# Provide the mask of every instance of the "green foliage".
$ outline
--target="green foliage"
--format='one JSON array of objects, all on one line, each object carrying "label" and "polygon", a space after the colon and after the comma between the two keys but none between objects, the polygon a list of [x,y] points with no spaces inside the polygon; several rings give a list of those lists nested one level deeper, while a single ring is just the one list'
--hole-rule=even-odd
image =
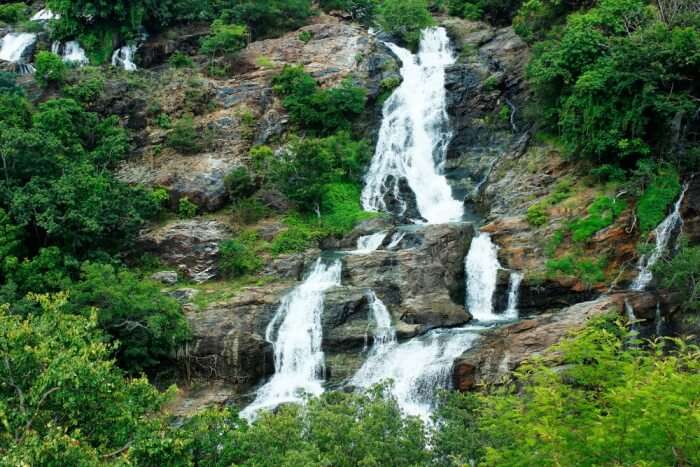
[{"label": "green foliage", "polygon": [[176,51],[168,58],[168,62],[172,67],[177,68],[187,68],[193,66],[193,62],[191,58],[187,55],[181,51]]},{"label": "green foliage", "polygon": [[63,87],[63,94],[67,97],[71,98],[83,104],[89,104],[93,102],[103,93],[105,85],[104,79],[100,76],[95,76],[82,79],[76,84]]},{"label": "green foliage", "polygon": [[613,222],[627,206],[626,202],[620,199],[601,196],[596,199],[588,208],[588,216],[582,219],[577,219],[568,224],[572,234],[572,239],[577,242],[584,242],[590,239],[597,232],[611,225]]},{"label": "green foliage", "polygon": [[356,86],[349,80],[345,80],[340,86],[329,89],[319,89],[318,84],[301,66],[285,66],[282,72],[273,79],[274,90],[283,97],[283,105],[290,115],[291,120],[302,128],[323,135],[327,135],[343,129],[348,129],[350,122],[356,118],[364,109],[366,102],[366,90]]},{"label": "green foliage", "polygon": [[179,199],[177,212],[179,217],[183,219],[188,219],[192,218],[196,216],[198,211],[198,206],[194,203],[187,197],[183,197]]},{"label": "green foliage", "polygon": [[153,426],[149,420],[169,395],[160,393],[143,378],[126,380],[111,358],[112,346],[104,342],[95,314],[85,309],[85,316],[65,312],[66,295],[58,295],[54,297],[38,296],[30,298],[41,306],[40,312],[23,317],[9,314],[6,307],[0,308],[0,351],[4,363],[0,368],[0,417],[4,428],[0,434],[0,463],[4,465],[98,465],[98,455],[116,451],[129,443],[133,435]]},{"label": "green foliage", "polygon": [[638,201],[636,211],[641,231],[646,232],[650,231],[656,227],[667,215],[669,206],[672,205],[679,195],[681,190],[681,185],[678,174],[673,168],[667,167],[659,167],[649,174],[645,189]]},{"label": "green foliage", "polygon": [[258,236],[253,232],[245,232],[236,238],[225,241],[220,244],[220,267],[223,273],[228,277],[238,277],[259,271],[263,265],[262,260],[259,256],[256,247],[259,242]]},{"label": "green foliage", "polygon": [[452,15],[471,20],[477,20],[484,19],[493,24],[502,25],[508,25],[520,5],[521,0],[448,0],[448,12]]},{"label": "green foliage", "polygon": [[96,310],[98,324],[116,345],[116,357],[121,367],[130,372],[135,373],[155,366],[172,357],[175,351],[189,336],[188,324],[183,315],[179,304],[172,298],[161,293],[159,284],[140,277],[126,270],[119,270],[110,265],[86,263],[82,268],[81,279],[70,288],[70,297],[67,310],[77,314],[93,308]]},{"label": "green foliage", "polygon": [[321,200],[321,224],[325,233],[333,235],[342,235],[348,233],[355,225],[361,221],[371,218],[372,214],[364,211],[359,202],[361,193],[361,189],[357,184],[345,182],[337,182],[324,185],[322,191]]},{"label": "green foliage", "polygon": [[353,20],[366,24],[370,24],[376,13],[377,7],[381,2],[378,0],[321,0],[320,3],[321,8],[328,12],[336,10],[347,12]]},{"label": "green foliage", "polygon": [[224,182],[226,190],[231,200],[237,200],[248,197],[255,193],[257,187],[248,170],[244,167],[238,167],[234,169],[225,177]]},{"label": "green foliage", "polygon": [[684,311],[700,312],[700,246],[691,246],[684,241],[679,249],[671,259],[666,259],[657,263],[654,269],[655,276],[659,278],[663,287],[668,289],[674,293],[680,300]]},{"label": "green foliage", "polygon": [[248,33],[246,26],[227,24],[220,20],[215,20],[211,26],[211,34],[203,39],[201,45],[201,52],[212,57],[236,53],[247,45]]},{"label": "green foliage", "polygon": [[309,42],[313,39],[314,35],[315,34],[311,31],[303,31],[298,35],[298,39],[305,44]]},{"label": "green foliage", "polygon": [[314,242],[322,237],[322,233],[318,227],[318,224],[296,215],[285,218],[286,229],[276,236],[271,243],[271,251],[273,255],[289,253],[302,252],[312,246]]},{"label": "green foliage", "polygon": [[232,7],[224,12],[224,17],[229,23],[246,24],[255,39],[280,35],[289,30],[295,29],[303,25],[313,13],[311,0],[267,0],[263,2],[256,0],[238,0]]},{"label": "green foliage", "polygon": [[187,114],[173,124],[173,129],[167,134],[166,141],[167,145],[176,150],[185,154],[195,154],[199,152],[203,149],[203,143],[200,131],[195,125],[193,115]]},{"label": "green foliage", "polygon": [[560,131],[563,142],[570,153],[602,163],[633,166],[636,160],[647,158],[655,152],[664,153],[673,148],[673,139],[679,137],[678,126],[690,125],[699,106],[700,34],[697,28],[665,23],[656,19],[642,0],[603,0],[590,10],[570,15],[562,32],[536,45],[528,73],[537,95],[544,122]]},{"label": "green foliage", "polygon": [[570,255],[566,255],[560,258],[550,259],[546,261],[546,266],[548,274],[553,276],[559,274],[566,276],[576,277],[582,281],[587,285],[590,286],[604,282],[605,278],[605,268],[607,265],[607,258],[604,257],[597,260],[577,257]]},{"label": "green foliage", "polygon": [[58,85],[58,86],[62,85],[66,78],[67,68],[61,57],[50,52],[42,51],[37,54],[35,61],[36,73],[35,75],[38,82],[44,87],[48,86],[49,84]]},{"label": "green foliage", "polygon": [[414,50],[418,48],[422,30],[435,24],[428,8],[428,4],[426,0],[383,0],[378,9],[377,22],[384,31],[396,36]]},{"label": "green foliage", "polygon": [[13,2],[0,5],[0,21],[11,24],[13,24],[24,21],[28,19],[28,8],[26,4],[22,2]]},{"label": "green foliage", "polygon": [[530,206],[527,211],[527,220],[530,225],[537,227],[541,226],[547,223],[549,219],[549,214],[547,213],[545,203],[539,202]]},{"label": "green foliage", "polygon": [[[666,353],[643,350],[625,345],[631,337],[627,330],[609,320],[597,319],[574,338],[565,340],[555,348],[562,354],[562,367],[551,369],[543,359],[537,359],[518,370],[520,390],[505,390],[491,396],[479,396],[480,404],[474,404],[458,399],[457,409],[466,411],[466,424],[476,417],[481,447],[462,451],[459,443],[446,454],[472,459],[481,465],[674,465],[679,459],[690,465],[698,462],[700,427],[694,413],[700,393],[697,387],[700,361],[698,349],[676,341],[677,349]],[[537,446],[537,449],[523,449],[523,446]]]},{"label": "green foliage", "polygon": [[23,92],[21,87],[17,84],[16,80],[17,76],[15,73],[0,71],[0,94],[22,94]]},{"label": "green foliage", "polygon": [[234,201],[231,211],[233,221],[240,224],[248,225],[253,224],[267,217],[270,213],[270,209],[257,199],[247,198],[249,199],[241,199]]}]

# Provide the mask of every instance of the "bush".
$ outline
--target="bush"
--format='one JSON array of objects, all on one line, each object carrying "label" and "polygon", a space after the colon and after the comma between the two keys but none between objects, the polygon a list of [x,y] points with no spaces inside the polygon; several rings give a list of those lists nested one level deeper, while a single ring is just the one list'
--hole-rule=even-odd
[{"label": "bush", "polygon": [[646,188],[638,201],[636,209],[640,230],[646,232],[653,230],[657,225],[661,223],[668,213],[669,206],[673,204],[678,197],[681,191],[681,185],[678,174],[673,168],[667,167],[659,167],[651,176],[650,180],[648,180]]},{"label": "bush", "polygon": [[181,51],[175,51],[168,59],[169,65],[175,68],[185,68],[193,66],[193,62],[191,58],[187,55]]},{"label": "bush", "polygon": [[262,268],[263,263],[256,250],[256,244],[259,240],[255,233],[244,233],[237,238],[225,241],[220,244],[220,267],[223,273],[228,277],[234,278],[257,272]]},{"label": "bush", "polygon": [[370,24],[374,18],[377,8],[379,4],[379,0],[320,0],[320,7],[329,12],[335,10],[339,10],[344,11],[350,14],[353,20],[366,24]]},{"label": "bush", "polygon": [[665,259],[657,263],[654,269],[655,276],[659,278],[662,286],[675,294],[678,298],[684,311],[697,313],[700,312],[700,246],[691,246],[683,239],[676,254],[670,259]]},{"label": "bush", "polygon": [[267,217],[270,213],[270,209],[257,199],[239,199],[232,204],[231,211],[233,221],[237,223],[246,225],[253,224]]},{"label": "bush", "polygon": [[549,219],[549,215],[546,209],[544,202],[539,202],[530,206],[527,211],[527,219],[529,224],[533,226],[538,227],[546,224]]},{"label": "bush", "polygon": [[183,219],[188,219],[192,218],[196,216],[199,208],[196,204],[191,201],[186,197],[184,197],[179,199],[178,206],[178,216]]},{"label": "bush", "polygon": [[232,23],[245,24],[252,33],[253,38],[257,39],[267,37],[280,35],[287,31],[301,27],[313,13],[311,0],[267,0],[263,2],[258,0],[239,0],[231,9],[226,11],[224,15],[225,19]]},{"label": "bush", "polygon": [[28,8],[26,4],[21,2],[15,2],[13,3],[8,3],[0,6],[0,21],[7,23],[12,24],[24,21],[28,19]]},{"label": "bush", "polygon": [[422,30],[435,24],[428,8],[428,4],[426,0],[385,0],[379,5],[378,12],[377,21],[381,28],[388,32],[407,44],[411,49],[416,50],[419,45]]},{"label": "bush", "polygon": [[37,54],[35,61],[36,73],[35,75],[38,82],[44,87],[48,86],[49,84],[58,85],[58,86],[62,85],[66,78],[67,68],[61,57],[50,52],[42,51]]},{"label": "bush", "polygon": [[582,219],[578,219],[571,222],[569,226],[572,233],[572,239],[577,242],[584,242],[590,239],[597,232],[611,225],[613,222],[628,205],[624,200],[603,196],[598,198],[588,207],[588,216]]},{"label": "bush", "polygon": [[166,143],[174,149],[185,154],[195,154],[203,149],[202,139],[199,131],[195,126],[194,120],[192,114],[187,114],[173,124],[173,129],[166,135]]},{"label": "bush", "polygon": [[226,190],[231,200],[237,200],[248,197],[255,193],[257,187],[253,179],[248,171],[245,167],[238,167],[234,169],[225,177],[224,182]]},{"label": "bush", "polygon": [[211,28],[212,33],[203,39],[201,45],[201,52],[212,57],[236,53],[241,50],[247,45],[248,34],[247,27],[234,24],[226,24],[221,20],[217,20],[212,23]]}]

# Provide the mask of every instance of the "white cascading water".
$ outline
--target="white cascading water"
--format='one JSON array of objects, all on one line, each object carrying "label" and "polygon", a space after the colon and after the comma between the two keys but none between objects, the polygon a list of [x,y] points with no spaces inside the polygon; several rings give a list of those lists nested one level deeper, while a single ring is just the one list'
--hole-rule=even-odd
[{"label": "white cascading water", "polygon": [[354,254],[365,254],[370,253],[377,250],[382,244],[387,235],[387,232],[379,232],[377,233],[360,237],[357,242],[356,250],[353,251]]},{"label": "white cascading water", "polygon": [[283,403],[302,402],[304,394],[318,395],[323,392],[324,355],[321,349],[322,334],[321,317],[323,310],[325,291],[341,283],[341,263],[338,259],[327,265],[319,258],[305,281],[284,297],[281,304],[266,330],[266,340],[274,345],[275,373],[269,381],[257,391],[255,401],[241,412],[242,417],[253,419],[260,410],[271,409]]},{"label": "white cascading water", "polygon": [[5,35],[2,39],[2,45],[0,48],[0,60],[16,63],[21,62],[27,48],[32,46],[37,41],[37,35],[32,33],[12,33]]},{"label": "white cascading water", "polygon": [[69,41],[64,44],[56,40],[52,45],[52,52],[61,56],[64,62],[67,63],[81,66],[89,63],[89,60],[84,49],[80,45],[77,41]]},{"label": "white cascading water", "polygon": [[429,423],[438,390],[449,387],[454,361],[469,348],[478,336],[476,326],[456,329],[435,330],[421,336],[400,344],[395,341],[381,346],[379,350],[374,349],[359,371],[355,374],[350,383],[356,387],[369,388],[384,381],[392,381],[391,392],[405,415],[417,416]]},{"label": "white cascading water", "polygon": [[[385,44],[402,60],[402,83],[387,100],[383,109],[383,118],[375,154],[370,167],[362,195],[362,204],[366,211],[387,211],[384,198],[388,191],[406,210],[406,202],[401,199],[398,180],[405,179],[415,195],[418,211],[429,223],[443,223],[462,219],[463,204],[453,198],[452,190],[440,169],[445,157],[447,146],[452,136],[446,109],[445,67],[454,63],[456,59],[451,49],[446,31],[442,27],[424,30],[417,57],[407,50],[390,43]],[[393,180],[392,186],[386,186],[389,179]]]},{"label": "white cascading water", "polygon": [[508,295],[508,301],[506,310],[502,316],[506,319],[518,319],[518,306],[520,287],[523,278],[523,274],[518,272],[511,272]]},{"label": "white cascading water", "polygon": [[137,45],[126,45],[114,51],[111,62],[113,66],[120,67],[127,71],[135,71],[138,69],[136,65],[133,60],[137,49]]},{"label": "white cascading water", "polygon": [[47,21],[55,19],[60,19],[60,15],[54,13],[48,9],[42,9],[31,17],[31,21]]},{"label": "white cascading water", "polygon": [[497,256],[497,247],[493,244],[489,235],[485,233],[481,233],[473,239],[465,263],[467,300],[467,308],[473,318],[479,321],[495,321],[504,319],[505,315],[498,315],[494,313],[493,300],[497,285],[498,270],[502,269]]},{"label": "white cascading water", "polygon": [[401,241],[402,241],[406,234],[405,232],[396,232],[392,237],[389,244],[387,245],[386,249],[388,250],[392,250],[398,247]]},{"label": "white cascading water", "polygon": [[631,286],[631,290],[642,291],[647,287],[653,278],[653,274],[652,269],[658,261],[666,252],[674,232],[680,227],[682,227],[683,221],[680,211],[681,205],[687,190],[687,185],[684,186],[681,194],[674,206],[673,210],[655,230],[655,247],[651,254],[642,256],[639,261],[638,266],[639,274]]}]

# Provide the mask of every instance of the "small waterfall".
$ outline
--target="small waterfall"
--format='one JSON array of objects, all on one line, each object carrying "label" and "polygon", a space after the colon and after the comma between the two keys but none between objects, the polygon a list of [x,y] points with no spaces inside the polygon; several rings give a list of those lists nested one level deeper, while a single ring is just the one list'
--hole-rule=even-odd
[{"label": "small waterfall", "polygon": [[27,61],[25,55],[28,48],[33,46],[37,39],[37,35],[32,33],[11,33],[6,35],[2,39],[2,45],[0,48],[0,60],[2,60],[14,63],[21,63]]},{"label": "small waterfall", "polygon": [[369,388],[384,381],[392,380],[391,391],[405,415],[421,417],[425,422],[429,422],[437,391],[450,386],[452,369],[455,360],[470,347],[477,337],[476,328],[435,330],[406,342],[399,344],[393,341],[372,350],[373,354],[367,359],[361,369],[355,374],[350,383],[356,387]]},{"label": "small waterfall", "polygon": [[662,335],[663,327],[663,317],[661,311],[661,307],[660,302],[657,302],[657,304],[655,314],[655,332],[657,336],[661,336]]},{"label": "small waterfall", "polygon": [[449,129],[449,120],[446,110],[445,67],[454,63],[456,59],[451,49],[446,31],[442,28],[431,28],[423,32],[418,56],[414,56],[407,50],[390,43],[385,44],[402,60],[401,74],[404,80],[386,102],[383,109],[383,118],[375,154],[366,178],[362,198],[363,208],[368,211],[388,211],[385,197],[393,197],[401,207],[399,214],[406,213],[407,205],[400,192],[399,180],[405,179],[415,195],[418,211],[429,223],[441,223],[458,220],[463,216],[463,204],[453,198],[451,188],[440,169],[444,161],[447,147],[452,135]]},{"label": "small waterfall", "polygon": [[85,51],[77,41],[69,41],[63,44],[59,41],[54,41],[52,44],[52,52],[62,57],[63,61],[70,64],[74,64],[80,66],[86,65],[90,62]]},{"label": "small waterfall", "polygon": [[506,310],[503,317],[507,319],[518,319],[518,304],[520,288],[524,274],[518,272],[511,272],[508,295],[508,302]]},{"label": "small waterfall", "polygon": [[386,248],[388,250],[392,250],[398,247],[401,241],[402,241],[406,234],[405,232],[400,232],[401,231],[394,233],[394,234],[391,239],[390,242]]},{"label": "small waterfall", "polygon": [[113,66],[120,67],[127,71],[135,71],[138,69],[136,65],[133,60],[138,46],[131,44],[122,46],[122,47],[114,51],[111,62]]},{"label": "small waterfall", "polygon": [[291,402],[303,402],[303,394],[320,395],[323,391],[324,354],[321,349],[322,334],[321,315],[323,311],[324,295],[329,288],[340,285],[341,279],[341,263],[338,259],[327,265],[319,258],[305,281],[284,297],[281,304],[266,330],[266,340],[274,345],[275,373],[269,381],[258,390],[255,401],[241,412],[242,416],[252,420],[260,410],[273,408],[281,404]]},{"label": "small waterfall", "polygon": [[494,311],[493,300],[497,285],[498,271],[502,269],[497,256],[497,247],[493,244],[489,235],[485,233],[481,233],[473,239],[465,262],[467,299],[467,308],[475,320],[482,321],[494,321],[504,319],[504,315],[496,315]]},{"label": "small waterfall", "polygon": [[377,250],[382,244],[387,235],[387,232],[381,232],[369,235],[360,237],[357,241],[357,245],[356,250],[352,253],[357,254],[365,254],[370,253]]},{"label": "small waterfall", "polygon": [[378,298],[374,292],[371,292],[369,296],[369,303],[371,314],[371,318],[374,324],[374,329],[372,355],[377,355],[384,354],[386,350],[396,342],[396,333],[392,323],[391,317],[384,303]]},{"label": "small waterfall", "polygon": [[689,186],[685,185],[679,198],[675,204],[673,210],[662,223],[657,226],[655,230],[655,247],[652,253],[641,257],[638,264],[638,275],[631,287],[632,290],[641,291],[647,287],[653,278],[653,274],[652,270],[654,266],[658,261],[666,252],[673,234],[678,228],[682,227],[683,221],[680,212],[681,205],[688,187]]},{"label": "small waterfall", "polygon": [[42,9],[31,17],[31,21],[47,21],[56,19],[60,19],[60,15],[54,13],[48,9]]}]

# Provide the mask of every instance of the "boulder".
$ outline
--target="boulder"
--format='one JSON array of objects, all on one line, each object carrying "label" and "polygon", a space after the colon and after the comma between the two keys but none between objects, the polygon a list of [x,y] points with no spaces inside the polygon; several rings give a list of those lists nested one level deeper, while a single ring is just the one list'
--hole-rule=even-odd
[{"label": "boulder", "polygon": [[160,258],[164,263],[177,268],[183,275],[196,282],[203,282],[214,278],[218,276],[219,242],[231,237],[228,227],[218,221],[199,219],[178,221],[142,232],[139,239],[139,243],[142,251],[150,252]]},{"label": "boulder", "polygon": [[151,275],[151,279],[155,281],[160,282],[166,285],[174,285],[178,280],[178,275],[176,271],[161,271],[155,273]]}]

